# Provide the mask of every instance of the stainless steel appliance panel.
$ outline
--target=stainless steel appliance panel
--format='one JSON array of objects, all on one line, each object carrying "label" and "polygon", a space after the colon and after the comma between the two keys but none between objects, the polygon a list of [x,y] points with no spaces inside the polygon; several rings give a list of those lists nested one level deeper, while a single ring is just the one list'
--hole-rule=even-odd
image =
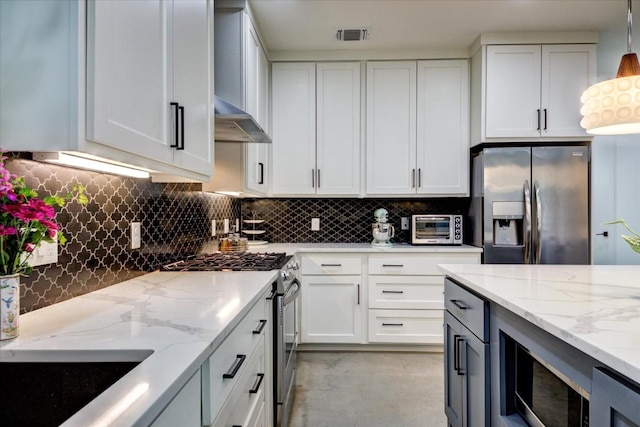
[{"label": "stainless steel appliance panel", "polygon": [[532,148],[532,206],[533,218],[532,237],[534,262],[540,264],[589,264],[589,152],[587,147],[579,146],[546,146]]},{"label": "stainless steel appliance panel", "polygon": [[[484,263],[528,263],[524,258],[529,255],[525,251],[527,228],[527,212],[525,199],[530,188],[531,170],[530,147],[500,147],[485,149],[482,153],[483,173],[483,209],[484,213],[483,230]],[[504,207],[513,205],[521,206],[520,212],[505,212]],[[510,233],[516,233],[516,241],[503,237]]]}]

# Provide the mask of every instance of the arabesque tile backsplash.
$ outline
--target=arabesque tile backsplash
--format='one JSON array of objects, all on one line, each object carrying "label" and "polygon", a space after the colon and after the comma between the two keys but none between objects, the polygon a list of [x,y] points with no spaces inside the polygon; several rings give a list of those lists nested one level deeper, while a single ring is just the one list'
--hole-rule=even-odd
[{"label": "arabesque tile backsplash", "polygon": [[[118,283],[155,270],[164,263],[213,248],[210,228],[213,218],[221,225],[224,218],[235,219],[263,219],[266,233],[256,238],[276,243],[331,243],[370,242],[374,210],[382,206],[389,211],[389,220],[398,229],[394,242],[408,242],[409,233],[400,229],[400,217],[418,213],[467,213],[469,198],[409,199],[332,199],[328,198],[264,199],[237,199],[217,194],[202,192],[200,184],[159,184],[147,179],[137,179],[92,172],[32,161],[26,153],[7,159],[6,166],[11,172],[25,178],[27,185],[37,190],[41,196],[66,193],[75,182],[84,185],[90,202],[85,206],[72,202],[59,209],[57,219],[68,242],[59,248],[58,263],[35,267],[31,275],[22,279],[21,312],[27,312]],[[140,249],[130,250],[129,224],[135,221],[142,222],[142,245]],[[320,218],[320,231],[310,231],[311,218]],[[254,225],[242,224],[250,229]]]}]

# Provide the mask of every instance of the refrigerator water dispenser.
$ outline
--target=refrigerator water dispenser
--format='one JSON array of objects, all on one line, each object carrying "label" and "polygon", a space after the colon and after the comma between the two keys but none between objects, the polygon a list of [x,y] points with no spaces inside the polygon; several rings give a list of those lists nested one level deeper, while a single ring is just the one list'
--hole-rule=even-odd
[{"label": "refrigerator water dispenser", "polygon": [[500,246],[519,246],[523,245],[523,233],[524,207],[523,202],[493,202],[493,244]]}]

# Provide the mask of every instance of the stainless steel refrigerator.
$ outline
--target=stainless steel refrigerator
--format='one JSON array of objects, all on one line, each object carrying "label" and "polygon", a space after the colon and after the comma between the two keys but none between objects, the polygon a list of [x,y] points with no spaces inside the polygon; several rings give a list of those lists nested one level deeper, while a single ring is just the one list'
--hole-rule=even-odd
[{"label": "stainless steel refrigerator", "polygon": [[534,264],[589,264],[590,244],[589,235],[589,175],[590,153],[588,145],[553,146],[513,146],[484,148],[472,157],[472,198],[469,213],[474,245],[483,247],[483,263]]}]

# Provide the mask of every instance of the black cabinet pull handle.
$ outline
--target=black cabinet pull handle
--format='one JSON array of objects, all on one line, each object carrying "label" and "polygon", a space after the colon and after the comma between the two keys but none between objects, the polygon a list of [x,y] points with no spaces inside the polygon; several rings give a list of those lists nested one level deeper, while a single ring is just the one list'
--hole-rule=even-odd
[{"label": "black cabinet pull handle", "polygon": [[382,267],[397,267],[399,268],[405,266],[402,264],[382,264]]},{"label": "black cabinet pull handle", "polygon": [[398,291],[392,290],[383,290],[382,293],[398,294],[402,294],[403,292],[402,290]]},{"label": "black cabinet pull handle", "polygon": [[403,326],[403,323],[382,323],[383,326]]},{"label": "black cabinet pull handle", "polygon": [[547,110],[545,107],[544,112],[544,129],[546,132],[547,128]]},{"label": "black cabinet pull handle", "polygon": [[312,169],[312,188],[313,188],[317,187],[315,185],[315,169]]},{"label": "black cabinet pull handle", "polygon": [[317,187],[319,190],[320,186],[320,169],[317,169]]},{"label": "black cabinet pull handle", "polygon": [[337,264],[321,263],[321,266],[324,267],[340,267],[343,265],[339,263]]},{"label": "black cabinet pull handle", "polygon": [[258,183],[259,184],[264,184],[264,163],[260,162],[258,164],[260,168],[260,172],[259,176],[260,176]]},{"label": "black cabinet pull handle", "polygon": [[412,169],[412,188],[415,188],[416,186],[416,170],[414,169]]},{"label": "black cabinet pull handle", "polygon": [[254,394],[258,392],[261,385],[263,381],[264,377],[265,374],[261,373],[258,373],[256,383],[255,383],[253,388],[250,390],[249,391],[250,394]]},{"label": "black cabinet pull handle", "polygon": [[176,149],[178,147],[179,133],[179,122],[178,124],[179,116],[179,104],[175,102],[171,102],[170,105],[175,108],[174,109],[174,128],[175,132],[174,139],[174,143],[169,146]]},{"label": "black cabinet pull handle", "polygon": [[357,284],[357,305],[360,305],[360,284]]},{"label": "black cabinet pull handle", "polygon": [[454,300],[450,300],[455,306],[461,310],[465,310],[468,308],[459,302],[461,301],[457,300],[453,299]]},{"label": "black cabinet pull handle", "polygon": [[185,146],[185,119],[184,121],[185,107],[183,106],[178,106],[178,109],[180,113],[180,126],[181,142],[180,146],[176,147],[177,150],[184,150]]},{"label": "black cabinet pull handle", "polygon": [[229,379],[234,378],[242,365],[246,359],[246,355],[244,355],[240,354],[236,356],[236,361],[235,359],[234,363],[227,373],[224,373],[223,376],[224,379]]},{"label": "black cabinet pull handle", "polygon": [[419,168],[418,171],[418,187],[421,187],[421,168]]},{"label": "black cabinet pull handle", "polygon": [[600,235],[604,237],[608,237],[608,231],[603,231],[605,232],[598,233],[595,235]]},{"label": "black cabinet pull handle", "polygon": [[262,319],[259,321],[260,323],[259,327],[255,330],[253,330],[253,334],[261,334],[267,322],[267,320],[266,319]]},{"label": "black cabinet pull handle", "polygon": [[460,355],[459,342],[463,342],[463,338],[459,335],[454,335],[454,370],[456,370],[457,374],[460,375],[464,375],[460,361]]},{"label": "black cabinet pull handle", "polygon": [[541,125],[541,110],[539,109],[537,109],[537,128],[536,130],[540,131]]}]

